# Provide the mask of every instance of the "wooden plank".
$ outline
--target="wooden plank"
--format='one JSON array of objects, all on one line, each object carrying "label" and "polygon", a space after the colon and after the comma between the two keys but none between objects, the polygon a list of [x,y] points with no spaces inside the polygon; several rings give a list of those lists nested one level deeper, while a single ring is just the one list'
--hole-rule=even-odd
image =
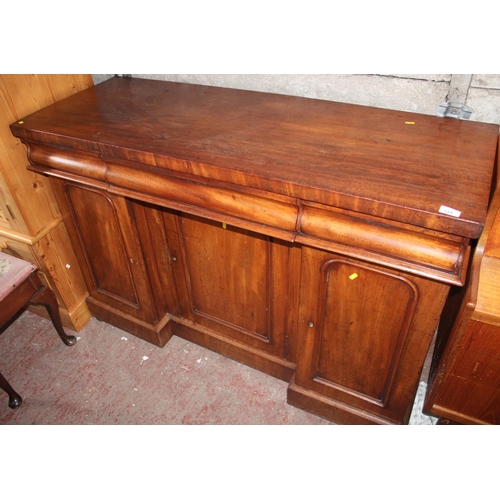
[{"label": "wooden plank", "polygon": [[29,236],[18,232],[11,229],[4,229],[0,226],[0,236],[3,237],[12,239],[29,245],[33,245],[55,228],[62,220],[62,217],[59,215],[53,219],[49,225],[42,228],[33,236]]},{"label": "wooden plank", "polygon": [[[479,248],[485,247],[480,265],[478,284],[477,287],[477,297],[476,306],[472,316],[473,319],[496,326],[500,327],[500,203],[493,203],[490,208],[490,218],[494,219],[491,226],[486,227],[480,242]],[[500,197],[500,188],[497,183],[497,196]],[[499,140],[498,149],[500,155],[500,142]]]},{"label": "wooden plank", "polygon": [[472,318],[500,327],[500,209],[496,215],[495,220],[489,232],[480,268],[476,307]]},{"label": "wooden plank", "polygon": [[[37,242],[34,247],[44,267],[46,278],[50,286],[61,299],[60,303],[63,304],[71,316],[80,306],[82,301],[89,295],[83,279],[79,264],[73,251],[72,246],[68,243],[69,239],[64,224],[60,224]],[[87,320],[91,318],[88,315]]]},{"label": "wooden plank", "polygon": [[[0,187],[0,228],[6,228],[4,229],[10,228],[9,220],[9,216],[4,213],[4,210],[8,209],[7,208],[7,204],[5,196],[3,193],[2,189]],[[0,180],[0,185],[2,184]],[[1,179],[1,174],[0,177]]]}]

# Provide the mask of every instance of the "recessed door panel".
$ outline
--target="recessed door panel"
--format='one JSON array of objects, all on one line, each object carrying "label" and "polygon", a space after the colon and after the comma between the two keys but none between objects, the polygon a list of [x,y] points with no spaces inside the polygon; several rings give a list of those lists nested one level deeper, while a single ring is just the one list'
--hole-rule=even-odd
[{"label": "recessed door panel", "polygon": [[381,408],[386,407],[395,386],[419,299],[418,288],[411,278],[396,271],[304,247],[303,251],[299,335],[299,347],[302,355],[297,364],[296,383],[333,399],[364,408],[376,407]]},{"label": "recessed door panel", "polygon": [[208,222],[201,223],[185,216],[182,220],[182,232],[185,244],[186,258],[190,279],[192,307],[195,313],[219,320],[267,340],[269,327],[269,271],[270,243],[268,238],[252,235],[247,231],[224,227],[220,223]]},{"label": "recessed door panel", "polygon": [[151,323],[155,322],[155,312],[137,234],[131,224],[127,201],[120,197],[111,197],[103,192],[66,183],[65,191],[78,240],[87,266],[84,273],[91,297]]},{"label": "recessed door panel", "polygon": [[416,290],[407,280],[397,275],[351,262],[334,259],[324,264],[321,273],[321,278],[318,295],[320,301],[319,308],[323,311],[317,333],[316,371],[313,378],[344,391],[356,393],[363,397],[382,403],[388,390],[399,360],[399,356],[415,306]]},{"label": "recessed door panel", "polygon": [[284,342],[286,297],[279,291],[286,289],[288,276],[284,269],[287,265],[288,251],[286,244],[275,243],[271,238],[218,222],[184,214],[178,218],[178,231],[186,285],[186,296],[181,298],[183,316],[234,339],[284,357]]}]

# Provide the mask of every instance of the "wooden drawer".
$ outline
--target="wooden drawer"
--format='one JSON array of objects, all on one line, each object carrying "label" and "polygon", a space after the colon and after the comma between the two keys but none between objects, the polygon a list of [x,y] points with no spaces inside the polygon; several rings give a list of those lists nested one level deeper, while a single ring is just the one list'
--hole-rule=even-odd
[{"label": "wooden drawer", "polygon": [[229,222],[237,226],[255,230],[261,233],[291,241],[295,232],[298,209],[295,199],[284,196],[208,180],[180,174],[173,176],[160,169],[142,166],[139,175],[135,163],[131,165],[108,163],[107,180],[110,185],[110,191],[126,195],[133,193],[134,198],[144,198],[144,194],[150,196],[149,200],[165,206],[223,222]]},{"label": "wooden drawer", "polygon": [[468,239],[444,235],[433,231],[423,231],[411,226],[351,212],[303,202],[301,207],[300,224],[300,232],[296,241],[365,260],[371,262],[382,263],[393,268],[431,278],[451,284],[462,285],[470,252]]},{"label": "wooden drawer", "polygon": [[298,210],[296,199],[281,195],[269,193],[249,188],[245,188],[179,173],[175,175],[162,169],[129,162],[103,161],[99,156],[84,152],[77,153],[34,144],[30,149],[30,159],[34,164],[29,168],[34,171],[98,187],[111,193],[136,199],[235,225],[289,241],[294,240]]},{"label": "wooden drawer", "polygon": [[6,236],[5,233],[0,232],[0,248],[6,249],[5,251],[10,254],[29,262],[34,262],[38,263],[33,251],[32,246],[26,243],[21,242],[11,237]]}]

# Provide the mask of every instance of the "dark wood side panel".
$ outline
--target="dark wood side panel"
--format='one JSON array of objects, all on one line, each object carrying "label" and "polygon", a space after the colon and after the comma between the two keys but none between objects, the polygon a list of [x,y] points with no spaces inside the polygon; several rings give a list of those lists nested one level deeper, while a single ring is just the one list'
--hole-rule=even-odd
[{"label": "dark wood side panel", "polygon": [[500,424],[500,372],[499,368],[500,360],[500,330],[497,326],[471,320],[464,336],[448,366],[444,365],[446,369],[440,375],[441,379],[429,394],[429,399],[426,403],[426,410],[434,414],[451,419],[463,424]]}]

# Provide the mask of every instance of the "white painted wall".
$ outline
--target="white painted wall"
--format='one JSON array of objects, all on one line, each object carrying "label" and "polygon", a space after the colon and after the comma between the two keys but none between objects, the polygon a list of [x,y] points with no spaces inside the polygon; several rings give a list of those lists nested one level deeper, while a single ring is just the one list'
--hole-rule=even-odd
[{"label": "white painted wall", "polygon": [[[387,74],[288,74],[251,75],[247,74],[135,74],[131,77],[155,79],[268,92],[337,101],[426,114],[436,115],[439,104],[447,101],[461,103],[473,109],[470,119],[476,121],[500,124],[500,75],[484,75],[420,74],[405,75]],[[97,84],[115,75],[92,75]]]}]

